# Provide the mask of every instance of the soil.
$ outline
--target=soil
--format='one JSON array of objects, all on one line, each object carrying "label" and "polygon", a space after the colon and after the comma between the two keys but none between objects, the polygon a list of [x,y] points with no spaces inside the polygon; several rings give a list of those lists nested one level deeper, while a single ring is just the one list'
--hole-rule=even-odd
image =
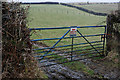
[{"label": "soil", "polygon": [[[93,76],[88,75],[81,71],[77,71],[71,70],[67,67],[61,64],[54,65],[42,68],[46,73],[50,79],[51,78],[59,79],[61,78],[68,79],[72,78],[76,79],[76,80],[81,78],[83,79],[87,78],[96,79],[94,80],[99,79],[107,79],[114,80],[112,79],[119,80],[120,78],[120,74],[119,76],[120,72],[119,72],[120,70],[118,66],[118,63],[116,63],[112,61],[107,58],[102,58],[104,59],[100,59],[94,60],[96,59],[91,59],[79,60],[82,62],[87,66],[94,71],[95,75]],[[42,48],[40,47],[44,48],[42,47],[49,47],[44,44],[41,43],[37,44],[39,43],[34,43],[36,46]],[[45,64],[54,64],[54,62],[50,62],[48,61],[46,62],[38,65],[41,66]],[[100,75],[101,77],[98,76]],[[64,56],[63,54],[62,56]]]}]

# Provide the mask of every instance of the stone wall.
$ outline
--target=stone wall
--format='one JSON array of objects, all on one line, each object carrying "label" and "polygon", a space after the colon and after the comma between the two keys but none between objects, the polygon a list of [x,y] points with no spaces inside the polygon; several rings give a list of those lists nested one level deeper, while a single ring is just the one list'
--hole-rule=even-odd
[{"label": "stone wall", "polygon": [[120,54],[120,11],[119,10],[114,12],[113,12],[107,16],[107,36],[106,37],[107,39],[106,44],[107,48],[106,52],[107,50],[107,54],[108,56],[110,52],[113,52],[112,55],[111,56],[115,55],[113,54],[114,52],[117,56],[118,55]]}]

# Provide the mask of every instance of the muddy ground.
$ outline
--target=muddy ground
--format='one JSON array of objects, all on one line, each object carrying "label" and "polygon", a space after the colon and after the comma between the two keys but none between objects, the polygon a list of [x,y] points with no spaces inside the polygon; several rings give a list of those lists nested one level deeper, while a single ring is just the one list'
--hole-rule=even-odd
[{"label": "muddy ground", "polygon": [[[94,75],[89,75],[84,72],[80,71],[72,70],[68,67],[63,64],[59,64],[46,67],[42,67],[42,71],[43,69],[48,77],[49,78],[55,79],[59,79],[63,78],[64,80],[67,79],[65,80],[69,79],[73,79],[72,78],[77,80],[80,79],[87,79],[85,78],[89,79],[87,78],[98,80],[96,79],[100,79],[113,80],[113,79],[118,80],[120,79],[120,71],[119,66],[118,62],[119,64],[119,59],[117,58],[113,60],[109,59],[109,57],[105,57],[101,59],[87,59],[81,60],[79,61],[85,64],[83,65],[85,65],[90,68],[90,69],[94,71]],[[40,62],[39,66],[41,66],[45,64],[52,64],[56,62],[51,62],[47,61],[47,62],[41,64]],[[42,44],[44,46],[41,46],[41,43],[37,44],[35,43],[34,42],[35,46],[40,47],[46,47],[46,45]],[[64,56],[63,54],[62,56]]]}]

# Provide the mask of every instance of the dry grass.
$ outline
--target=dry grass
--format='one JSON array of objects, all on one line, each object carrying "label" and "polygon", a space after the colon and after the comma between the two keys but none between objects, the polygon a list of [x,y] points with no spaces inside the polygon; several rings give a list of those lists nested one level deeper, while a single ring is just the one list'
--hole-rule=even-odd
[{"label": "dry grass", "polygon": [[2,73],[3,78],[40,78],[45,77],[40,74],[44,74],[40,71],[42,70],[39,70],[37,62],[32,57],[31,51],[32,45],[29,37],[30,33],[29,28],[26,27],[27,22],[26,19],[28,11],[28,7],[20,7],[20,3],[9,3],[3,2],[2,5],[2,28],[2,43],[3,47],[2,52],[3,52],[2,57],[2,63],[3,75]]},{"label": "dry grass", "polygon": [[116,11],[115,11],[108,15],[107,20],[107,35],[108,33],[107,38],[107,43],[106,41],[107,46],[107,50],[108,56],[106,58],[116,63],[119,63],[119,60],[120,56],[119,58],[120,50],[120,19],[119,21],[120,17],[120,11],[118,10]]}]

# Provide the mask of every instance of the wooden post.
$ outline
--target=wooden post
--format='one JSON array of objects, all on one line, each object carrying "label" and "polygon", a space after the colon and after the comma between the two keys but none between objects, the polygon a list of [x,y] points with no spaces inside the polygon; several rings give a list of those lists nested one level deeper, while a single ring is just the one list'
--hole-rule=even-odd
[{"label": "wooden post", "polygon": [[112,29],[113,23],[111,21],[111,15],[108,15],[107,18],[107,34],[110,34],[108,35],[107,35],[106,40],[106,44],[107,48],[106,46],[107,50],[106,49],[107,53],[106,51],[106,57],[111,50],[111,46],[112,34]]}]

